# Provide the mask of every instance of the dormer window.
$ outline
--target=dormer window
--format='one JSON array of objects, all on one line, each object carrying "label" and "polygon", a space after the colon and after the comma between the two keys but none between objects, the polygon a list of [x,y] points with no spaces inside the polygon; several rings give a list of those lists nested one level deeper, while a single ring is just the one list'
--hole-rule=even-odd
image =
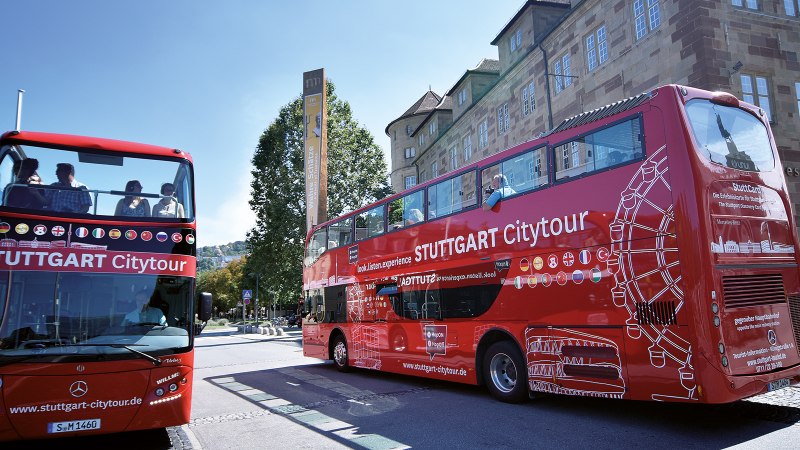
[{"label": "dormer window", "polygon": [[407,136],[411,136],[413,132],[413,129],[411,125],[410,124],[406,126],[406,132]]},{"label": "dormer window", "polygon": [[467,95],[466,88],[464,88],[459,91],[458,96],[458,105],[460,106],[466,103],[467,97]]},{"label": "dormer window", "polygon": [[522,34],[521,30],[517,30],[509,39],[510,51],[514,53],[517,49],[521,48],[522,38]]}]

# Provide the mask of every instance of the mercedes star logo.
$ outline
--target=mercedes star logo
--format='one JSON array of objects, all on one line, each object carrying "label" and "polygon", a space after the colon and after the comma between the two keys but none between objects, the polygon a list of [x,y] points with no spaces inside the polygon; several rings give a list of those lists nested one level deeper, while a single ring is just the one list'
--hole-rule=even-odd
[{"label": "mercedes star logo", "polygon": [[78,398],[84,396],[88,391],[88,387],[86,382],[82,381],[77,381],[72,383],[69,389],[70,394],[74,397]]}]

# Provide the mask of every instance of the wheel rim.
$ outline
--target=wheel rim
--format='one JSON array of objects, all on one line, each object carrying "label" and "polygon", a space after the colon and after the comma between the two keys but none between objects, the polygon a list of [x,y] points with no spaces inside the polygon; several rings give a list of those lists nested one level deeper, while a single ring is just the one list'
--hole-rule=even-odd
[{"label": "wheel rim", "polygon": [[342,366],[346,365],[347,359],[347,349],[345,343],[339,340],[334,347],[334,359],[337,365]]},{"label": "wheel rim", "polygon": [[499,353],[492,357],[489,367],[492,381],[495,387],[503,393],[509,393],[515,388],[517,381],[517,369],[512,359],[507,354]]}]

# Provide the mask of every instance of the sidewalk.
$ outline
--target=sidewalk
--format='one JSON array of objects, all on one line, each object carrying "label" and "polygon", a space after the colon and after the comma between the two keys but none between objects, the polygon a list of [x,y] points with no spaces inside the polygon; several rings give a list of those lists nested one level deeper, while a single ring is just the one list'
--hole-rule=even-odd
[{"label": "sidewalk", "polygon": [[237,335],[242,337],[246,337],[252,339],[266,339],[284,336],[301,336],[301,328],[284,326],[274,327],[257,327],[249,325],[247,326],[233,326],[208,328],[204,329],[198,337],[225,336]]}]

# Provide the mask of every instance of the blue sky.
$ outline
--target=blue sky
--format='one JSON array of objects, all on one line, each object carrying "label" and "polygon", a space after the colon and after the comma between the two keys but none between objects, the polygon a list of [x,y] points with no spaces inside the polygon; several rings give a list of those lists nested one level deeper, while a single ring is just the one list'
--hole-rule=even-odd
[{"label": "blue sky", "polygon": [[442,96],[463,74],[484,58],[497,58],[497,48],[489,44],[523,4],[525,0],[435,0],[371,1],[363,0],[274,2],[253,0],[193,1],[29,0],[3,3],[6,64],[0,75],[0,129],[9,130],[14,127],[18,89],[24,89],[22,129],[113,138],[177,148],[191,152],[195,162],[199,246],[216,245],[243,239],[256,220],[249,207],[250,160],[260,135],[276,117],[279,109],[301,93],[303,72],[324,67],[341,98],[349,102],[356,120],[370,130],[386,153],[391,145],[383,130],[430,88]]}]

